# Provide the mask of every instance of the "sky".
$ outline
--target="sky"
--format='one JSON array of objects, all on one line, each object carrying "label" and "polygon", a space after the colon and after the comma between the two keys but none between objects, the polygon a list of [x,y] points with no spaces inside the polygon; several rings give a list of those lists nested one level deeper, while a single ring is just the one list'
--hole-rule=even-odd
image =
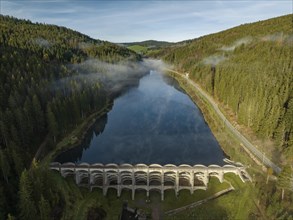
[{"label": "sky", "polygon": [[122,42],[133,42],[147,40],[157,40],[173,42],[196,38],[208,34],[217,32],[240,25],[292,13],[293,7],[293,0],[254,0],[250,1],[240,0],[190,0],[186,1],[182,0],[161,0],[163,1],[155,0],[151,1],[143,0],[78,0],[0,0],[0,13],[3,15],[9,15],[19,18],[28,19],[34,22],[59,25],[67,27],[85,34],[93,38],[98,39],[105,40],[117,43]]}]

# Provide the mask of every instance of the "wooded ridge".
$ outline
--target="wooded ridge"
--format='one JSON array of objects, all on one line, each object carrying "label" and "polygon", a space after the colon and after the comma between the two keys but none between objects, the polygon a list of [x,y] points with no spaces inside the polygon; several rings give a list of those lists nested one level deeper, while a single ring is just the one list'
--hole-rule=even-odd
[{"label": "wooded ridge", "polygon": [[292,15],[284,16],[254,23],[242,25],[225,31],[176,44],[175,46],[167,47],[150,55],[161,58],[167,62],[175,66],[181,72],[188,72],[191,79],[197,82],[210,94],[217,100],[230,108],[236,116],[237,122],[248,127],[260,138],[264,139],[269,139],[274,141],[274,149],[269,150],[276,151],[285,156],[288,161],[293,160],[293,61],[293,48]]}]

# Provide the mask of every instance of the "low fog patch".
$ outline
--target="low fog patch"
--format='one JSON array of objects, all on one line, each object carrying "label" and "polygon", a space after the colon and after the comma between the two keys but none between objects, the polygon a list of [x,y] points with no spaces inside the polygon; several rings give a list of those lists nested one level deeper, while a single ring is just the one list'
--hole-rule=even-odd
[{"label": "low fog patch", "polygon": [[86,50],[90,48],[96,46],[94,44],[85,42],[79,42],[78,44],[78,48],[84,50]]},{"label": "low fog patch", "polygon": [[240,39],[234,42],[232,45],[228,46],[224,46],[219,49],[219,50],[226,51],[234,51],[235,49],[236,48],[242,45],[243,44],[245,45],[251,43],[253,39],[251,38],[253,37],[246,37],[241,39]]},{"label": "low fog patch", "polygon": [[167,64],[161,60],[151,59],[147,59],[143,61],[144,65],[150,69],[156,71],[161,72],[167,69],[173,69],[173,67]]},{"label": "low fog patch", "polygon": [[262,41],[266,41],[273,42],[284,43],[290,46],[292,46],[293,40],[293,34],[284,34],[283,32],[279,32],[277,33],[276,33],[269,35],[264,36],[259,39]]},{"label": "low fog patch", "polygon": [[80,91],[86,86],[91,86],[102,87],[110,93],[115,93],[120,91],[127,87],[131,86],[138,85],[139,80],[143,75],[147,74],[150,70],[161,71],[168,67],[161,60],[153,60],[149,59],[138,62],[125,61],[124,63],[113,64],[105,62],[95,59],[89,59],[79,64],[73,64],[67,67],[76,73],[76,74],[72,76],[63,78],[53,83],[51,89],[55,91],[60,90],[62,94],[67,95],[74,91]]},{"label": "low fog patch", "polygon": [[41,47],[49,48],[52,44],[53,43],[51,43],[47,40],[43,38],[35,38],[33,42]]},{"label": "low fog patch", "polygon": [[278,42],[283,41],[286,37],[287,36],[282,33],[284,32],[277,32],[279,33],[270,34],[272,35],[267,35],[261,38],[262,41],[269,41]]},{"label": "low fog patch", "polygon": [[214,55],[210,56],[206,58],[204,58],[202,62],[207,65],[210,65],[215,66],[219,64],[219,63],[224,61],[228,59],[228,58],[223,55]]}]

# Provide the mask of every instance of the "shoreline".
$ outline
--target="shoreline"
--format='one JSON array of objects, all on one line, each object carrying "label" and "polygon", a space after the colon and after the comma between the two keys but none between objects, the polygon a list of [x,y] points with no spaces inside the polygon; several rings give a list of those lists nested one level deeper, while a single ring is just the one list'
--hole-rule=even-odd
[{"label": "shoreline", "polygon": [[[241,162],[245,164],[249,167],[251,166],[255,166],[261,170],[264,170],[263,165],[256,162],[254,158],[251,157],[251,152],[247,152],[248,150],[243,148],[240,141],[229,131],[212,108],[211,104],[194,88],[190,84],[183,75],[175,71],[168,69],[164,72],[176,80],[177,80],[180,86],[191,99],[199,108],[205,120],[219,144],[224,154],[229,156],[228,159],[232,158],[232,160]],[[234,152],[237,150],[238,152]],[[230,139],[226,138],[229,137]]]},{"label": "shoreline", "polygon": [[49,165],[52,161],[53,163],[54,159],[57,155],[79,146],[81,144],[85,137],[88,131],[94,124],[98,119],[102,117],[109,112],[113,105],[113,101],[112,101],[108,99],[107,100],[103,108],[98,111],[93,113],[83,120],[83,122],[81,123],[67,135],[63,138],[56,144],[55,149],[51,150],[41,161],[46,164]]},{"label": "shoreline", "polygon": [[53,150],[49,150],[41,160],[43,162],[48,166],[50,162],[54,162],[54,158],[60,154],[74,148],[80,146],[83,141],[90,128],[92,127],[97,120],[105,115],[112,109],[115,98],[120,96],[130,88],[138,85],[141,78],[149,73],[149,71],[145,72],[145,73],[137,75],[124,83],[124,85],[118,89],[111,87],[110,90],[112,90],[108,95],[105,105],[99,110],[91,114],[83,120],[80,124],[64,137],[60,141],[56,142],[55,148]]},{"label": "shoreline", "polygon": [[[224,157],[250,165],[252,161],[248,161],[242,157],[238,154],[235,158],[235,154],[231,153],[231,149],[235,150],[236,149],[248,155],[249,159],[255,162],[249,153],[240,146],[236,147],[237,141],[229,140],[236,137],[230,137],[229,131],[226,131],[220,120],[215,117],[218,116],[214,114],[208,101],[197,92],[195,88],[192,87],[185,78],[177,73],[177,75],[174,71],[172,75],[172,70],[163,71],[161,72],[165,73],[176,80],[182,89],[190,98],[199,109],[203,116],[205,121],[208,125],[211,131],[219,144],[222,151]],[[78,126],[62,139],[58,142],[54,150],[53,150],[43,158],[43,160],[49,162],[54,162],[54,158],[60,154],[70,149],[77,147],[81,144],[89,130],[98,119],[102,117],[109,112],[113,105],[114,100],[108,98],[106,102],[104,107],[98,111],[93,113],[81,122]],[[228,141],[223,139],[222,135],[226,132],[225,136],[228,136],[224,139],[229,139]]]}]

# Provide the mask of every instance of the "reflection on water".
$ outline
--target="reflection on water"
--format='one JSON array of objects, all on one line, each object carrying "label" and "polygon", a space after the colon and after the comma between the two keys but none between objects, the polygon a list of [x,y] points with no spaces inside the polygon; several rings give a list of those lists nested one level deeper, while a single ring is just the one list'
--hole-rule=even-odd
[{"label": "reflection on water", "polygon": [[200,110],[180,88],[175,80],[169,77],[161,75],[157,72],[151,71],[150,74],[141,79],[138,87],[131,89],[115,100],[112,110],[102,118],[100,118],[89,132],[82,145],[78,148],[72,149],[59,155],[55,160],[61,162],[74,162],[79,163],[83,162],[92,163],[132,163],[130,164],[142,163],[149,164],[156,163],[164,165],[170,163],[178,165],[183,163],[192,165],[197,164],[202,164],[206,165],[213,164],[223,165],[224,154],[204,120]]}]

